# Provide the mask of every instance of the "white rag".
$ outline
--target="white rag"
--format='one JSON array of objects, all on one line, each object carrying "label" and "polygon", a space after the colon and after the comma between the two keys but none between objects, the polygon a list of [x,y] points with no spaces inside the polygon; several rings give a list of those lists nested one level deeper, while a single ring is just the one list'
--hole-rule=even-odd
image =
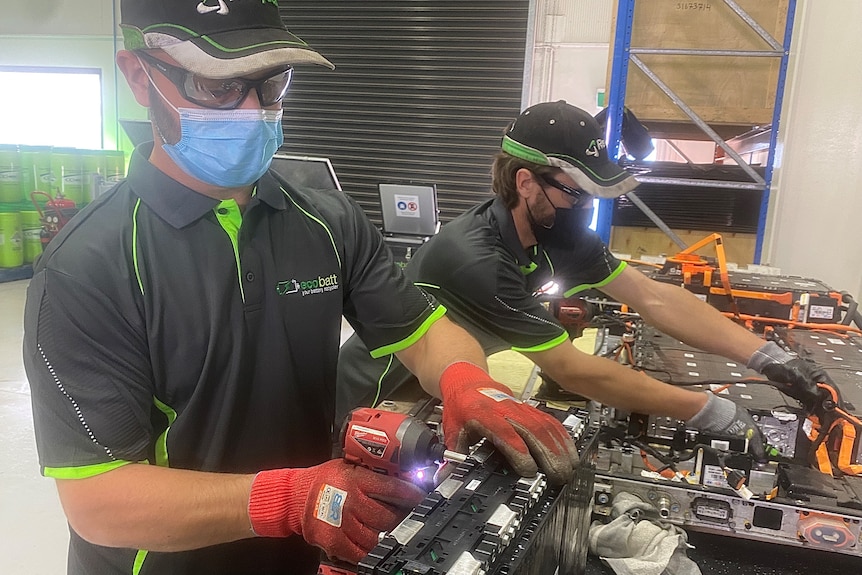
[{"label": "white rag", "polygon": [[655,507],[629,493],[621,492],[614,499],[611,514],[612,521],[607,524],[597,521],[591,525],[589,535],[590,552],[597,555],[614,570],[617,575],[702,575],[698,565],[686,556],[687,534],[678,527],[659,520]]}]

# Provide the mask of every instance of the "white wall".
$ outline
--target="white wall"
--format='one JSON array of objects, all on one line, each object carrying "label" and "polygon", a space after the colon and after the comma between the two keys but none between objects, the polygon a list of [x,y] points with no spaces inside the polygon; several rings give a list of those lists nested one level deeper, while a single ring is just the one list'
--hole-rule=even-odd
[{"label": "white wall", "polygon": [[806,0],[798,6],[793,52],[792,81],[787,92],[780,135],[781,151],[774,180],[773,201],[763,260],[778,266],[786,273],[811,276],[822,280],[836,289],[848,291],[858,298],[862,298],[862,242],[856,232],[862,231],[862,93],[862,74],[859,59],[862,54],[862,3],[857,0]]},{"label": "white wall", "polygon": [[597,91],[604,90],[608,73],[609,43],[613,2],[609,0],[535,0],[535,40],[532,52],[532,70],[527,72],[529,98],[524,107],[539,102],[563,99],[571,104],[596,114],[600,109],[597,105]]},{"label": "white wall", "polygon": [[[0,20],[0,66],[69,67],[98,68],[102,73],[103,133],[104,148],[131,150],[132,146],[117,122],[119,118],[146,119],[146,111],[136,103],[123,78],[116,68],[114,61],[115,48],[122,48],[122,40],[114,36],[114,4],[119,5],[119,0],[1,0],[3,5]],[[62,87],[57,88],[55,114],[74,114],[73,110],[64,107]]]},{"label": "white wall", "polygon": [[0,18],[0,35],[63,35],[112,36],[114,4],[113,0],[2,0],[2,18]]}]

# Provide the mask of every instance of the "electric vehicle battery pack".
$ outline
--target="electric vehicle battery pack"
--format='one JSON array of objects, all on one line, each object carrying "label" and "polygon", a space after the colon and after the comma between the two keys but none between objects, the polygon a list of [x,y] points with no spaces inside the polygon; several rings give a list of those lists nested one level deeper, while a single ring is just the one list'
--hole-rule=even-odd
[{"label": "electric vehicle battery pack", "polygon": [[[764,377],[746,366],[717,355],[704,352],[683,343],[651,327],[642,324],[637,331],[634,347],[635,367],[656,379],[674,385],[679,385],[695,391],[712,391],[735,402],[750,413],[769,444],[774,447],[782,458],[799,458],[803,462],[809,442],[804,430],[805,415],[798,403],[764,382]],[[645,416],[645,433],[647,437],[669,442],[684,440],[684,423],[668,417]],[[704,436],[696,439],[710,443],[721,442],[721,438]],[[733,449],[732,438],[725,438],[726,445],[714,445],[726,449]],[[684,445],[677,443],[676,447],[682,449]],[[688,429],[689,435],[696,432]]]},{"label": "electric vehicle battery pack", "polygon": [[[794,319],[806,323],[839,323],[841,319],[841,295],[819,280],[795,276],[775,275],[728,271],[728,278],[739,313],[787,320]],[[684,282],[680,264],[668,261],[662,269],[651,272],[650,277],[664,283],[681,284],[721,311],[734,312],[731,298],[726,294],[717,267],[707,278],[705,274],[699,274]]]},{"label": "electric vehicle battery pack", "polygon": [[561,411],[539,404],[541,408],[558,417],[570,433],[578,446],[581,462],[570,483],[563,487],[549,485],[541,472],[532,478],[523,478],[513,472],[505,459],[487,440],[475,448],[467,461],[457,465],[404,521],[384,538],[358,566],[359,575],[442,575],[448,573],[481,573],[489,575],[552,575],[557,572],[578,575],[585,569],[594,480],[595,436],[588,424],[588,412],[577,408]]},{"label": "electric vehicle battery pack", "polygon": [[[776,329],[776,332],[787,346],[801,357],[812,360],[824,369],[840,393],[843,409],[858,419],[862,419],[862,337],[851,333],[845,334],[808,330],[786,329]],[[862,427],[856,423],[850,464],[862,465]]]},{"label": "electric vehicle battery pack", "polygon": [[[696,350],[650,327],[638,325],[633,344],[634,367],[662,381],[692,389],[715,391],[747,409],[770,444],[781,452],[765,467],[754,469],[746,457],[732,452],[742,451],[732,440],[688,429],[678,420],[637,414],[617,414],[614,427],[604,425],[599,429],[600,447],[595,488],[595,514],[608,516],[614,496],[624,491],[654,505],[661,519],[693,530],[862,557],[862,478],[848,475],[834,477],[811,467],[811,445],[806,428],[811,424],[801,406],[765,382],[765,377],[725,358]],[[862,376],[862,337],[818,330],[775,328],[774,336],[790,350],[821,365],[839,389],[845,410],[858,414]],[[637,456],[637,445],[653,446],[657,452],[685,453],[694,444],[704,444],[727,452],[719,458],[717,451],[704,450],[695,458],[675,463],[680,473],[689,473],[685,481],[676,481],[658,473],[658,460],[651,466]],[[723,471],[739,471],[746,479],[750,499],[734,491]],[[631,446],[631,437],[640,441]],[[610,436],[618,441],[603,441]]]},{"label": "electric vehicle battery pack", "polygon": [[838,388],[847,407],[854,415],[862,416],[862,337],[853,333],[843,334],[807,330],[775,329],[791,350],[796,352],[801,357],[812,360],[825,369]]}]

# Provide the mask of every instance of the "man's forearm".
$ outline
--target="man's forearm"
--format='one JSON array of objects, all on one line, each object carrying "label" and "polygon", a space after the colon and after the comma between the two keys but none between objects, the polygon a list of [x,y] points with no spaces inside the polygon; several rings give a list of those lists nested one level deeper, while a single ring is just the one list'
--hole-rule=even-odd
[{"label": "man's forearm", "polygon": [[732,359],[741,363],[746,363],[755,350],[763,343],[757,336],[735,323],[682,287],[649,279],[640,272],[627,267],[620,276],[603,288],[608,295],[633,307],[647,323],[691,346]]},{"label": "man's forearm", "polygon": [[130,464],[100,475],[85,479],[56,481],[61,501],[71,526],[83,539],[99,545],[168,552],[188,550],[253,537],[247,508],[253,475],[218,474],[166,468],[141,464]]},{"label": "man's forearm", "polygon": [[590,356],[589,363],[595,361],[605,363],[593,375],[566,378],[568,385],[561,385],[583,395],[623,410],[672,417],[683,420],[688,420],[700,410],[706,402],[705,394],[672,386],[654,379],[643,373],[626,368],[603,358]]},{"label": "man's forearm", "polygon": [[423,337],[407,349],[396,353],[398,358],[410,372],[417,376],[423,389],[433,396],[440,398],[439,382],[442,372],[451,364],[460,361],[467,361],[487,370],[487,360],[479,343],[462,328],[444,317],[432,325]]},{"label": "man's forearm", "polygon": [[606,358],[591,355],[578,351],[573,345],[563,344],[546,351],[526,354],[557,382],[563,388],[611,406],[629,411],[673,417],[684,420],[690,419],[706,404],[705,394],[680,388],[661,382]]},{"label": "man's forearm", "polygon": [[663,285],[662,304],[648,307],[643,310],[637,310],[646,321],[663,332],[701,350],[720,355],[744,364],[763,342],[759,337],[733,322],[713,307],[702,301],[686,290],[675,286]]}]

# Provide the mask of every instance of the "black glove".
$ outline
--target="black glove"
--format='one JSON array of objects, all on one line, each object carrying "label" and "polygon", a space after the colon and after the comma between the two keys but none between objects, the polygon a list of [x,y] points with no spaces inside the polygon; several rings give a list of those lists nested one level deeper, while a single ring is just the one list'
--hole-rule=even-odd
[{"label": "black glove", "polygon": [[728,399],[720,397],[710,392],[706,392],[709,397],[705,406],[693,417],[686,422],[690,426],[703,431],[741,437],[747,439],[749,443],[748,449],[758,462],[766,461],[765,444],[765,439],[747,410]]},{"label": "black glove", "polygon": [[825,392],[817,387],[817,383],[823,383],[832,384],[832,381],[824,369],[812,361],[789,354],[774,342],[767,342],[754,353],[748,363],[748,367],[760,372],[768,378],[771,384],[783,393],[801,402],[804,407],[810,412],[821,402]]}]

